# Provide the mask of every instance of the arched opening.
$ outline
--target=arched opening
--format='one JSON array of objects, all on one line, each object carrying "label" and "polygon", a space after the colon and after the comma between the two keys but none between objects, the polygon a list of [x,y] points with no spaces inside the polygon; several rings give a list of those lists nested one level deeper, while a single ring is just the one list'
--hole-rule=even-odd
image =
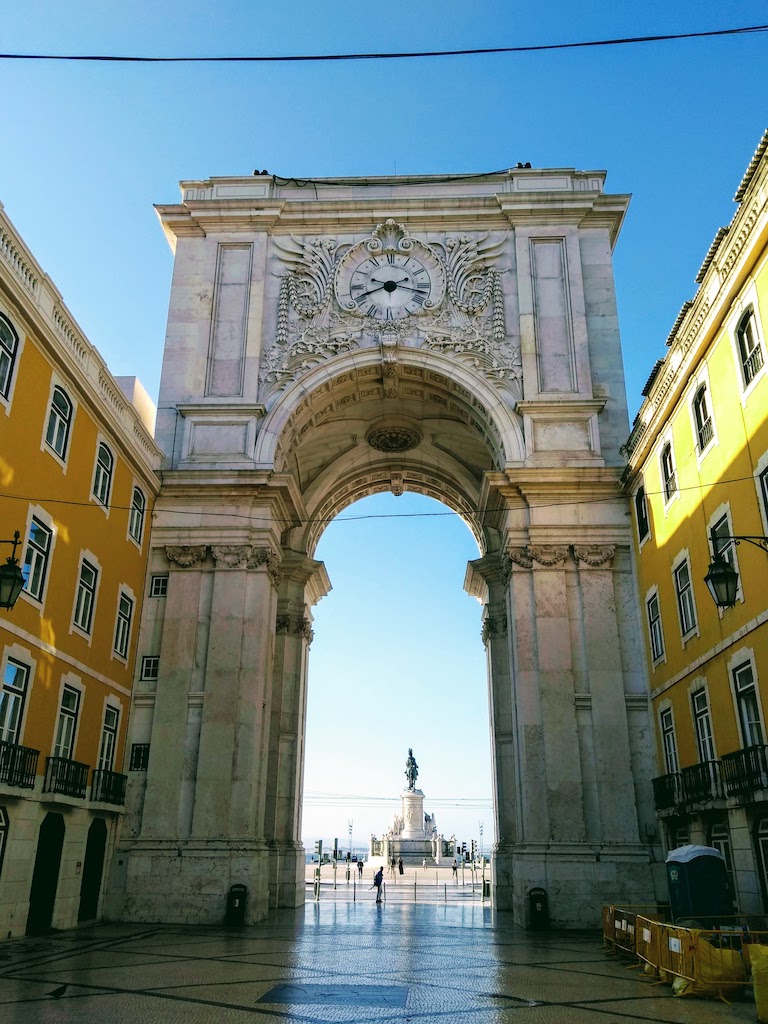
[{"label": "arched opening", "polygon": [[444,504],[426,496],[380,494],[357,501],[325,527],[316,551],[333,581],[333,591],[315,608],[314,635],[309,661],[302,839],[309,854],[321,838],[325,848],[337,837],[340,849],[359,856],[369,849],[371,834],[380,837],[389,830],[405,786],[404,765],[408,748],[413,748],[419,767],[418,788],[424,792],[424,811],[434,816],[435,839],[483,843],[488,854],[494,836],[486,656],[481,637],[481,606],[462,589],[468,561],[479,557],[478,543],[465,523]]},{"label": "arched opening", "polygon": [[57,891],[59,873],[65,833],[64,819],[60,813],[48,812],[41,824],[40,828],[30,893],[26,933],[30,935],[38,935],[46,933],[51,927]]},{"label": "arched opening", "polygon": [[103,871],[107,837],[107,829],[105,821],[100,818],[95,818],[89,827],[83,868],[78,915],[78,921],[85,921],[96,920],[98,913],[98,907]]}]

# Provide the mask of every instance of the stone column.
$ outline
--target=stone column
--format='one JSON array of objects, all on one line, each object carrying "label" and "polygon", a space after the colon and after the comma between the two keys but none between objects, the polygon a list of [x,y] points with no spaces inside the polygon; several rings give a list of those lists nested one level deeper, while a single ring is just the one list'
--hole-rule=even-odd
[{"label": "stone column", "polygon": [[270,866],[269,871],[270,905],[293,907],[303,904],[305,895],[305,853],[301,840],[301,817],[306,719],[306,693],[309,647],[313,636],[309,606],[317,602],[331,588],[323,564],[299,552],[285,551],[282,560],[282,577],[277,608],[270,708],[270,731],[266,763],[265,838],[269,848]]}]

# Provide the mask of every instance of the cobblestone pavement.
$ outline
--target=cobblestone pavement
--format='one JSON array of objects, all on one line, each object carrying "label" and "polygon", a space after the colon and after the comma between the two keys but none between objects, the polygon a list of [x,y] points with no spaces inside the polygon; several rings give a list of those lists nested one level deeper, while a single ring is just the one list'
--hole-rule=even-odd
[{"label": "cobblestone pavement", "polygon": [[660,987],[601,952],[598,934],[524,933],[477,902],[466,905],[375,905],[372,893],[356,903],[324,902],[273,914],[266,923],[242,929],[138,925],[108,925],[0,943],[0,1021],[4,1024],[164,1024],[210,1022],[217,1024],[320,1024],[345,1021],[360,1024],[551,1024],[637,1024],[644,1021],[701,1024],[755,1021],[755,1004],[672,998],[670,987]]}]

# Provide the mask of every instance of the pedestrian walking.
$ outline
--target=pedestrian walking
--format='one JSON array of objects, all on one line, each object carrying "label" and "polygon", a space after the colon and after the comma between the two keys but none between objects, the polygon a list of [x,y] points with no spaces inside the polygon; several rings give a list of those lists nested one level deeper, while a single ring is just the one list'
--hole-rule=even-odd
[{"label": "pedestrian walking", "polygon": [[357,864],[358,872],[360,879],[362,879],[363,873],[363,863],[362,859],[358,859]]},{"label": "pedestrian walking", "polygon": [[375,874],[373,879],[374,885],[377,891],[376,903],[382,903],[381,895],[383,880],[383,876],[384,870],[382,865]]},{"label": "pedestrian walking", "polygon": [[454,858],[454,860],[452,864],[452,873],[454,878],[457,878],[457,874],[458,868],[457,862]]},{"label": "pedestrian walking", "polygon": [[426,872],[427,866],[427,861],[426,857],[424,857],[422,862],[423,868]]},{"label": "pedestrian walking", "polygon": [[401,856],[398,860],[398,870],[400,875],[404,875],[404,867],[402,858]]}]

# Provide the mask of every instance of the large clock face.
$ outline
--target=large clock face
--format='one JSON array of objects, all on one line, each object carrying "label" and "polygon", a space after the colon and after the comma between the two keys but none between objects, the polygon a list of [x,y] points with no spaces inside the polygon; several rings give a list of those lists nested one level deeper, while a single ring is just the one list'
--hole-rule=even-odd
[{"label": "large clock face", "polygon": [[444,277],[438,260],[426,246],[421,246],[416,254],[397,252],[383,252],[374,254],[352,253],[339,266],[336,283],[337,296],[342,307],[349,311],[383,322],[393,322],[436,307],[442,299],[444,288]]}]

